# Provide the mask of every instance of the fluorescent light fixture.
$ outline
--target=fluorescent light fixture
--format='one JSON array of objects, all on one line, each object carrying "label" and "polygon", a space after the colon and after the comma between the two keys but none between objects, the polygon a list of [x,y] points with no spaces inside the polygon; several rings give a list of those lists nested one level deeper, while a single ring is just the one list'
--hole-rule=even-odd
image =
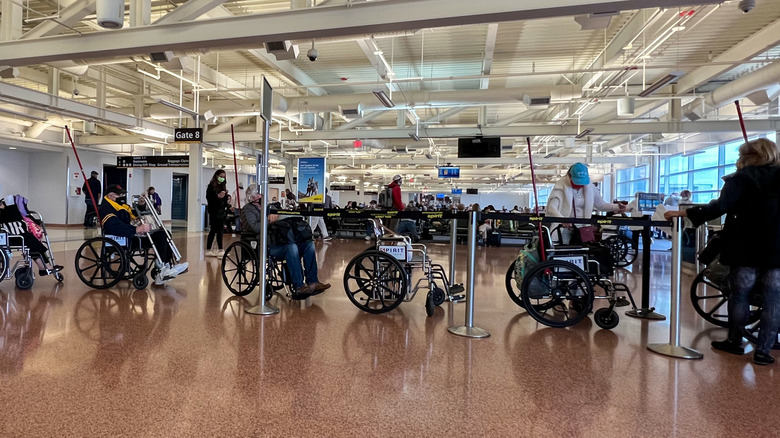
[{"label": "fluorescent light fixture", "polygon": [[129,128],[128,131],[148,137],[160,138],[161,139],[166,139],[171,136],[170,134],[154,130],[141,127],[135,127],[133,128]]},{"label": "fluorescent light fixture", "polygon": [[584,137],[595,130],[592,128],[586,128],[577,135],[576,134],[575,139],[580,139]]},{"label": "fluorescent light fixture", "polygon": [[393,108],[395,105],[391,99],[385,92],[384,90],[380,89],[376,89],[372,91],[372,92],[383,105],[388,108]]},{"label": "fluorescent light fixture", "polygon": [[677,79],[682,73],[671,73],[658,80],[641,92],[639,93],[638,97],[645,97],[657,91],[671,82]]},{"label": "fluorescent light fixture", "polygon": [[159,99],[158,101],[159,103],[190,115],[194,117],[200,115],[196,112],[180,105],[174,103],[163,99]]},{"label": "fluorescent light fixture", "polygon": [[18,148],[16,147],[11,146],[10,145],[9,150],[15,150]]}]

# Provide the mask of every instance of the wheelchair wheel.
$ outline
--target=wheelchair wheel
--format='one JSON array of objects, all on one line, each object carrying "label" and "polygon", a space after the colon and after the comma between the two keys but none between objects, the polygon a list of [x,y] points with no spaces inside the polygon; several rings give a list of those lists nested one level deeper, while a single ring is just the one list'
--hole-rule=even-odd
[{"label": "wheelchair wheel", "polygon": [[248,294],[256,287],[259,280],[259,273],[257,253],[247,242],[238,241],[233,243],[226,250],[222,262],[222,277],[225,284],[232,293],[239,296],[243,296]]},{"label": "wheelchair wheel", "polygon": [[96,289],[104,289],[112,287],[125,277],[126,258],[124,249],[113,240],[103,237],[97,237],[84,242],[78,250],[76,255],[75,266],[77,275],[86,285]]},{"label": "wheelchair wheel", "polygon": [[560,260],[553,259],[535,265],[528,271],[522,283],[521,294],[526,311],[536,320],[541,323],[553,327],[565,327],[573,325],[585,318],[592,307],[594,296],[593,288],[585,272],[574,264]]},{"label": "wheelchair wheel", "polygon": [[143,273],[139,273],[132,277],[132,283],[134,287],[138,290],[142,290],[146,289],[149,284],[149,279],[144,271]]},{"label": "wheelchair wheel", "polygon": [[33,272],[31,267],[25,267],[19,269],[15,271],[15,283],[17,288],[23,290],[28,290],[32,288],[34,281]]},{"label": "wheelchair wheel", "polygon": [[436,305],[435,306],[433,292],[429,291],[426,297],[425,308],[427,317],[432,317],[434,313]]},{"label": "wheelchair wheel", "polygon": [[56,281],[60,282],[60,283],[64,281],[64,277],[61,272],[57,272],[53,275]]},{"label": "wheelchair wheel", "polygon": [[[694,310],[703,318],[710,323],[720,327],[728,327],[728,318],[727,303],[729,295],[728,290],[723,286],[714,281],[709,277],[710,269],[705,269],[696,276],[692,282],[690,292],[691,300]],[[751,303],[751,309],[748,318],[748,324],[752,324],[758,321],[760,317],[760,311],[756,306]]]},{"label": "wheelchair wheel", "polygon": [[6,278],[9,268],[10,261],[8,255],[5,250],[0,248],[0,281]]},{"label": "wheelchair wheel", "polygon": [[594,314],[594,320],[599,327],[606,330],[610,330],[617,326],[619,322],[619,317],[616,311],[607,308],[601,308],[596,310]]},{"label": "wheelchair wheel", "polygon": [[507,292],[512,301],[520,307],[524,308],[524,304],[521,296],[521,292],[516,286],[516,282],[514,277],[515,269],[515,262],[513,261],[509,266],[505,276],[505,284]]},{"label": "wheelchair wheel", "polygon": [[408,280],[406,271],[399,261],[392,256],[377,250],[369,250],[358,255],[349,262],[345,271],[344,280],[344,286],[347,296],[354,305],[366,312],[375,314],[388,312],[398,306],[405,298],[408,288]]},{"label": "wheelchair wheel", "polygon": [[[139,275],[143,273],[145,275],[149,265],[149,256],[150,252],[148,248],[144,248],[140,249],[137,249],[126,255],[128,264],[127,273],[128,278],[134,279]],[[144,289],[144,287],[138,289]]]},{"label": "wheelchair wheel", "polygon": [[438,287],[434,287],[432,295],[433,302],[434,306],[439,306],[445,302],[446,296],[444,290]]},{"label": "wheelchair wheel", "polygon": [[603,240],[602,243],[609,248],[613,261],[614,267],[625,267],[633,264],[636,259],[638,253],[636,248],[633,247],[633,242],[628,237],[621,235],[615,235]]}]

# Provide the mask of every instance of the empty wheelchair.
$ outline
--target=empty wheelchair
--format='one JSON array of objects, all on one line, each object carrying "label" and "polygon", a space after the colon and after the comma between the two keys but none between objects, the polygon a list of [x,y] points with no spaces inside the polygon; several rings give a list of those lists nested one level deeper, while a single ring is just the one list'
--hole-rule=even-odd
[{"label": "empty wheelchair", "polygon": [[[604,329],[612,329],[618,325],[619,317],[613,308],[628,305],[629,301],[618,294],[624,293],[628,296],[631,305],[636,308],[634,301],[629,289],[625,284],[614,282],[609,278],[613,273],[613,262],[609,250],[598,247],[566,245],[556,245],[550,240],[548,229],[544,228],[545,243],[544,247],[545,261],[541,261],[541,248],[537,238],[523,250],[509,268],[506,275],[506,285],[508,294],[513,301],[528,312],[538,322],[553,327],[565,327],[573,325],[584,319],[592,309],[595,298],[608,299],[609,306],[595,310],[594,319],[597,325]],[[604,291],[603,295],[595,296],[594,286]]]},{"label": "empty wheelchair", "polygon": [[152,226],[151,232],[131,237],[126,237],[107,235],[93,238],[84,242],[77,251],[75,261],[76,274],[84,284],[95,289],[106,289],[114,286],[122,280],[129,280],[137,290],[145,289],[149,283],[149,272],[154,278],[159,270],[158,266],[162,266],[167,261],[161,260],[153,239],[151,235],[154,231],[163,230],[175,261],[179,261],[181,256],[171,236],[154,208],[147,208],[143,211],[138,208],[140,197],[133,196],[133,208],[137,217],[135,225],[145,222]]},{"label": "empty wheelchair", "polygon": [[[241,240],[228,245],[222,261],[222,277],[224,283],[232,293],[238,296],[243,296],[249,294],[259,285],[260,277],[260,264],[259,243],[255,234],[241,234]],[[271,299],[275,293],[284,289],[288,298],[292,296],[292,283],[284,260],[278,260],[268,257],[265,263],[266,275],[266,299]]]},{"label": "empty wheelchair", "polygon": [[[427,289],[425,308],[428,316],[432,316],[435,308],[448,300],[455,302],[464,299],[461,295],[454,295],[464,291],[462,284],[451,287],[442,265],[433,263],[424,244],[413,244],[410,237],[397,234],[382,225],[381,220],[373,219],[375,233],[377,237],[376,247],[359,254],[350,261],[344,273],[343,283],[347,296],[352,303],[363,311],[375,314],[389,312],[405,301],[411,301],[420,289]],[[423,274],[412,288],[412,274],[415,269],[420,269]]]}]

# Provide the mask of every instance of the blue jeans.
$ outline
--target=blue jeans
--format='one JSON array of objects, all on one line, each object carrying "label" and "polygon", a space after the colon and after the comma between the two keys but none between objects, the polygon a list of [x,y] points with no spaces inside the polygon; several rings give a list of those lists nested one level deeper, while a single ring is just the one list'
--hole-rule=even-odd
[{"label": "blue jeans", "polygon": [[761,269],[750,267],[732,267],[729,275],[730,291],[728,301],[729,323],[729,340],[742,342],[743,330],[747,323],[750,305],[749,298],[754,288],[763,295],[763,302],[759,327],[758,343],[756,350],[767,355],[777,340],[778,330],[780,326],[780,268],[768,269]]},{"label": "blue jeans", "polygon": [[285,259],[294,289],[296,289],[304,285],[304,275],[302,271],[300,259],[303,258],[306,280],[306,284],[318,283],[318,271],[313,241],[309,240],[298,244],[292,243],[285,245],[269,246],[268,252],[270,256],[279,259]]},{"label": "blue jeans", "polygon": [[420,239],[418,234],[416,225],[414,221],[405,220],[401,219],[395,231],[399,234],[411,236],[414,242]]}]

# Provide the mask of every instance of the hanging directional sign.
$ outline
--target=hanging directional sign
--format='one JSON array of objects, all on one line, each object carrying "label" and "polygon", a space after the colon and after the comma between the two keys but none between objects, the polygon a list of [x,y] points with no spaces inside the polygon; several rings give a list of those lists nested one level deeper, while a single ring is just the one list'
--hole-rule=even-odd
[{"label": "hanging directional sign", "polygon": [[117,168],[160,168],[183,167],[189,167],[189,156],[185,155],[170,155],[166,156],[117,156]]},{"label": "hanging directional sign", "polygon": [[174,128],[174,142],[194,143],[198,143],[203,141],[203,128]]}]

